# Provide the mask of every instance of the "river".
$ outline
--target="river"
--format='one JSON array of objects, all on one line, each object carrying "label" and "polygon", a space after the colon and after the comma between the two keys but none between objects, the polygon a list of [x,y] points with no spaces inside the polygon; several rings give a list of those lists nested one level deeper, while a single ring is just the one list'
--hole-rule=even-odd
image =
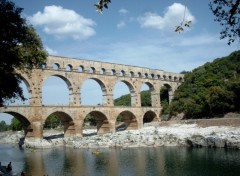
[{"label": "river", "polygon": [[48,175],[49,176],[130,176],[182,176],[199,176],[201,175],[206,176],[210,175],[215,176],[219,175],[236,176],[240,174],[240,150],[203,148],[173,147],[140,148],[116,149],[100,149],[100,153],[95,153],[96,149],[74,149],[61,147],[50,149],[39,149],[35,150],[29,149],[20,149],[14,145],[4,144],[0,144],[0,160],[3,165],[7,165],[10,160],[12,163],[14,173],[21,173],[23,170],[27,175],[38,176]]}]

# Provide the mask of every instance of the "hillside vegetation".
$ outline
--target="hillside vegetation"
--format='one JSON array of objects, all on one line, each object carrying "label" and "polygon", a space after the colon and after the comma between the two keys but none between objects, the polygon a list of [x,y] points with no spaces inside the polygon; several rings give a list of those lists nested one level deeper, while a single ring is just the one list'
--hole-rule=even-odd
[{"label": "hillside vegetation", "polygon": [[175,115],[179,113],[184,113],[184,118],[195,118],[210,117],[215,116],[222,115],[229,112],[240,112],[240,50],[232,53],[226,57],[215,59],[213,62],[204,64],[204,65],[193,70],[192,72],[186,73],[184,78],[185,80],[174,94],[174,98],[170,106],[170,114],[171,116]]},{"label": "hillside vegetation", "polygon": [[[163,109],[162,114],[170,114],[170,116],[174,116],[180,113],[184,113],[184,118],[188,119],[191,118],[199,118],[214,117],[223,115],[229,112],[240,112],[240,50],[232,53],[226,57],[216,59],[210,63],[209,62],[195,69],[191,72],[185,72],[185,80],[174,94],[174,98],[169,106],[168,104],[169,100],[167,90],[166,88],[161,89],[160,96],[161,94],[161,102]],[[128,95],[124,95],[119,98],[115,100],[114,104],[118,106],[130,106],[131,100],[129,93]],[[141,91],[141,106],[151,106],[151,100],[150,91]]]}]

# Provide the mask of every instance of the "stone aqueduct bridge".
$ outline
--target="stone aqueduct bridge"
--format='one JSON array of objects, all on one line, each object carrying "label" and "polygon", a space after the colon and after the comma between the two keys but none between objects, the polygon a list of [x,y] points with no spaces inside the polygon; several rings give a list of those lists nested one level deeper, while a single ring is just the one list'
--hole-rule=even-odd
[{"label": "stone aqueduct bridge", "polygon": [[[181,83],[183,80],[183,75],[169,72],[141,67],[130,66],[121,64],[117,64],[95,61],[75,59],[55,56],[49,56],[45,65],[41,68],[36,68],[32,70],[30,74],[25,73],[21,73],[22,79],[27,86],[29,93],[29,105],[21,106],[9,106],[0,108],[0,112],[8,113],[20,120],[25,127],[25,133],[26,137],[43,138],[43,126],[47,117],[53,114],[59,117],[64,124],[64,136],[67,137],[75,135],[82,136],[84,119],[89,114],[95,118],[97,124],[98,134],[109,132],[116,132],[116,127],[118,122],[116,120],[119,115],[123,116],[123,121],[128,129],[137,129],[142,128],[144,122],[156,121],[160,121],[161,104],[160,103],[160,88],[164,85],[169,89],[169,98],[171,99],[173,93]],[[51,76],[57,76],[65,81],[69,90],[69,105],[48,106],[42,104],[42,90],[43,82]],[[103,103],[99,106],[85,106],[81,105],[80,93],[81,87],[86,79],[94,79],[100,86],[103,93]],[[114,86],[119,81],[124,82],[129,88],[131,96],[131,106],[127,107],[119,106],[114,106],[113,94]],[[151,92],[151,107],[141,107],[141,95],[140,97],[141,87],[143,84],[147,84]]]}]

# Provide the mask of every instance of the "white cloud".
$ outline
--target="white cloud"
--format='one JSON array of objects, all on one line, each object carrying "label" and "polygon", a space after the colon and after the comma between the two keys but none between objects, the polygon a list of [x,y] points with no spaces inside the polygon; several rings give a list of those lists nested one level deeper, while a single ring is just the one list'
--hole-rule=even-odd
[{"label": "white cloud", "polygon": [[182,22],[184,17],[184,12],[185,14],[185,21],[190,21],[194,22],[195,20],[195,18],[187,8],[185,10],[185,6],[179,3],[175,3],[173,4],[167,8],[163,16],[158,15],[160,14],[150,12],[146,12],[143,16],[138,19],[140,23],[141,27],[158,29],[159,30],[171,30],[171,31]]},{"label": "white cloud", "polygon": [[85,18],[74,11],[69,9],[65,9],[60,6],[57,6],[53,5],[51,6],[46,6],[43,11],[44,12],[40,12],[40,11],[29,17],[30,22],[34,25],[37,26],[41,26],[43,27],[43,31],[48,34],[51,34],[59,38],[72,37],[70,38],[79,39],[85,39],[92,36],[96,33],[93,27],[96,23],[91,19]]},{"label": "white cloud", "polygon": [[51,55],[57,55],[58,52],[57,51],[52,49],[47,46],[45,48],[47,52]]},{"label": "white cloud", "polygon": [[118,12],[121,14],[127,14],[128,12],[129,11],[124,8],[121,8]]},{"label": "white cloud", "polygon": [[117,24],[117,28],[120,28],[118,29],[125,27],[126,25],[125,21],[121,21]]}]

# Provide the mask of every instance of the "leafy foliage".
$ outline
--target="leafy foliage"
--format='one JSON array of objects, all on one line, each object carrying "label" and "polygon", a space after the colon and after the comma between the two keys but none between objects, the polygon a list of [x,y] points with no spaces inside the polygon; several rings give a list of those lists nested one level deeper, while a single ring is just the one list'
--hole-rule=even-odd
[{"label": "leafy foliage", "polygon": [[[130,94],[126,94],[128,95],[124,95],[114,100],[114,105],[117,106],[131,106],[131,98]],[[149,91],[142,91],[141,94],[141,106],[151,106],[151,92]]]},{"label": "leafy foliage", "polygon": [[0,124],[0,132],[7,131],[8,130],[8,126],[5,121],[1,121]]},{"label": "leafy foliage", "polygon": [[96,5],[95,3],[96,9],[99,13],[102,13],[104,8],[108,9],[108,4],[111,3],[111,0],[99,0],[99,1]]},{"label": "leafy foliage", "polygon": [[239,4],[240,6],[240,0],[214,0],[213,2],[209,4],[211,10],[215,16],[216,16],[215,21],[219,22],[222,27],[223,25],[223,28],[221,32],[220,31],[221,38],[220,36],[221,39],[228,38],[228,43],[229,45],[235,41],[235,39],[240,37],[240,27],[239,29],[240,23],[240,9]]},{"label": "leafy foliage", "polygon": [[20,76],[16,71],[16,69],[22,71],[27,67],[27,69],[31,69],[34,67],[39,67],[45,62],[47,55],[46,51],[43,48],[43,46],[39,37],[36,33],[33,27],[28,24],[25,19],[21,17],[22,8],[15,7],[14,3],[8,0],[0,0],[0,54],[0,92],[0,106],[2,106],[5,101],[10,99],[19,97],[24,100],[22,89],[18,86],[21,80]]},{"label": "leafy foliage", "polygon": [[12,118],[11,123],[9,127],[12,131],[19,131],[23,129],[23,126],[21,122],[17,119],[16,118]]},{"label": "leafy foliage", "polygon": [[185,80],[175,92],[173,101],[170,106],[170,114],[173,115],[183,112],[186,118],[200,118],[204,117],[224,114],[231,111],[236,111],[240,112],[240,101],[239,97],[240,89],[240,51],[236,51],[226,57],[216,59],[211,63],[207,63],[202,66],[195,69],[191,72],[185,74]]},{"label": "leafy foliage", "polygon": [[58,117],[54,115],[50,115],[46,120],[44,126],[44,128],[53,129],[59,127],[63,125],[60,119],[59,117],[58,119]]},{"label": "leafy foliage", "polygon": [[97,123],[96,122],[95,118],[89,114],[88,114],[84,120],[84,123],[89,123],[90,126],[96,126]]}]

